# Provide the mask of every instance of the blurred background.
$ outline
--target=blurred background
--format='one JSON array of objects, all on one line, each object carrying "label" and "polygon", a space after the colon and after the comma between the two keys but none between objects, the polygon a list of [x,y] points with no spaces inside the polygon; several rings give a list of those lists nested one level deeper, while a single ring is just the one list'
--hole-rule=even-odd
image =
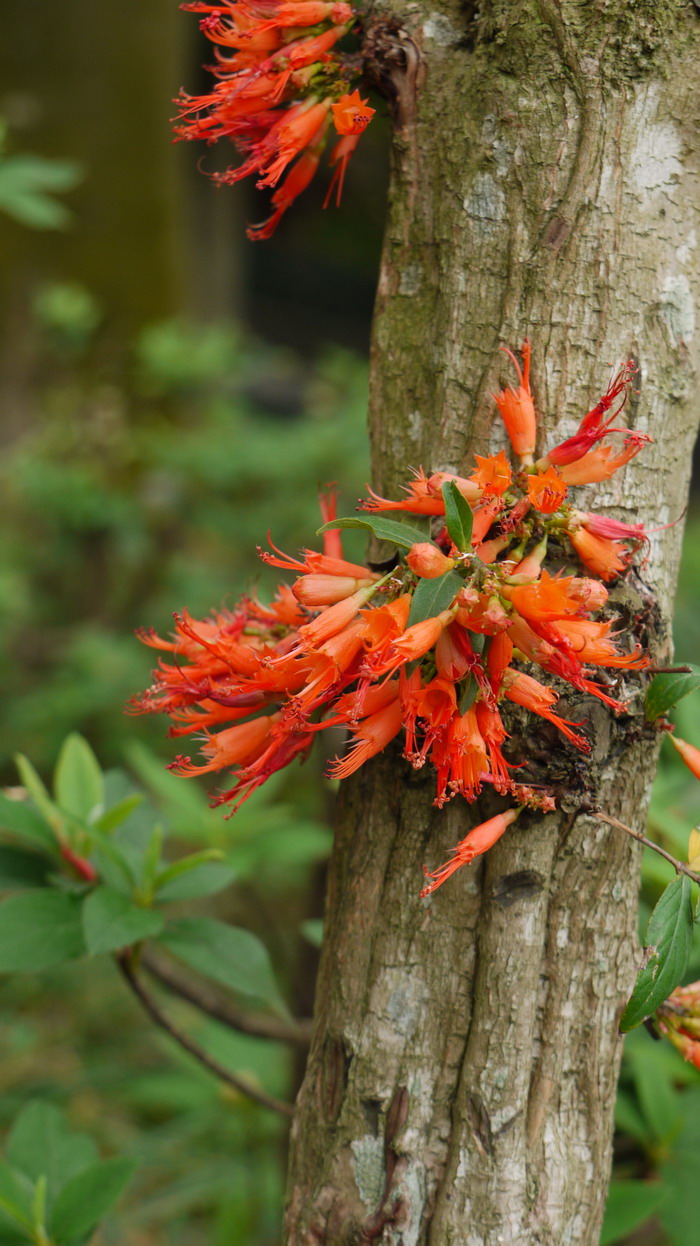
[{"label": "blurred background", "polygon": [[[0,475],[1,782],[18,782],[11,755],[20,750],[48,777],[64,736],[76,729],[88,739],[105,769],[122,768],[143,788],[176,842],[191,848],[223,843],[237,880],[214,901],[217,916],[251,929],[265,941],[292,1012],[303,1017],[311,1012],[327,853],[329,792],[319,757],[281,779],[231,823],[208,810],[205,792],[164,776],[162,759],[173,755],[163,722],[123,716],[123,703],[148,683],[152,657],[132,636],[138,625],[168,632],[173,612],[185,606],[196,616],[252,587],[273,585],[254,553],[268,529],[285,550],[303,546],[317,526],[317,487],[336,480],[346,511],[367,479],[366,357],[385,202],[387,123],[378,115],[352,164],[341,208],[322,212],[322,178],[297,202],[270,243],[249,243],[244,226],[267,215],[267,199],[248,184],[220,191],[199,170],[222,168],[227,154],[170,141],[171,100],[180,86],[201,91],[209,52],[192,15],[180,13],[172,0],[123,0],[96,10],[91,0],[6,0],[0,56]],[[38,1095],[65,1108],[74,1126],[95,1136],[105,1154],[134,1154],[140,1167],[119,1214],[99,1232],[103,1246],[273,1246],[279,1239],[286,1123],[225,1090],[150,1029],[104,958],[46,974],[5,978],[0,1005],[0,1126],[5,1129],[26,1099]],[[642,1031],[629,1039],[619,1105],[615,1204],[602,1241],[697,1246],[695,1191],[700,1180],[700,1074]],[[247,1072],[273,1093],[292,1098],[304,1063],[301,1053],[230,1032],[182,1007],[181,1021],[221,1060]],[[698,790],[666,744],[651,817],[653,832],[681,857],[700,808]],[[700,652],[700,620],[695,599],[700,550],[700,517],[691,512],[676,626],[677,657],[693,660]],[[643,915],[671,875],[653,858],[644,864]],[[700,694],[679,707],[680,734],[700,744]]]}]

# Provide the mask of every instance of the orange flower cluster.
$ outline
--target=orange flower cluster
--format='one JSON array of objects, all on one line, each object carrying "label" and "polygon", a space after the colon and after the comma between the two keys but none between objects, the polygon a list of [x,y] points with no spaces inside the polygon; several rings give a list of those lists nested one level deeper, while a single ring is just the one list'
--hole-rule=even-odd
[{"label": "orange flower cluster", "polygon": [[[566,500],[571,481],[563,474],[575,468],[581,482],[597,477],[602,453],[595,443],[620,430],[635,454],[647,437],[610,427],[609,407],[618,415],[632,375],[630,367],[620,372],[595,408],[584,417],[578,434],[533,464],[536,424],[528,373],[529,349],[526,342],[519,388],[495,396],[520,465],[511,465],[505,453],[477,457],[471,476],[416,471],[401,500],[384,499],[371,491],[361,505],[366,526],[397,545],[396,565],[384,575],[343,559],[339,529],[359,522],[336,518],[334,498],[322,499],[324,553],[305,550],[301,558],[289,557],[274,546],[260,554],[265,563],[297,573],[293,585],[282,585],[268,606],[251,597],[200,622],[178,614],[173,640],[143,632],[143,642],[173,657],[159,662],[152,686],[132,703],[134,711],[169,713],[174,737],[192,735],[201,741],[201,763],[179,755],[170,768],[184,777],[233,770],[236,782],[213,800],[236,808],[273,773],[309,749],[317,732],[340,725],[350,730],[350,749],[330,764],[330,777],[346,778],[403,732],[404,756],[417,769],[430,760],[437,775],[436,806],[460,795],[473,802],[486,785],[510,800],[509,807],[470,832],[445,865],[430,874],[421,894],[429,895],[457,869],[493,844],[524,808],[553,809],[552,794],[521,779],[521,767],[507,756],[507,706],[516,704],[553,725],[577,750],[591,751],[582,726],[557,713],[558,692],[550,684],[553,677],[621,712],[625,704],[598,672],[644,670],[650,663],[638,646],[624,651],[612,619],[593,618],[608,600],[605,584],[623,571],[645,536],[641,525],[628,525],[576,509]],[[425,517],[423,531],[384,517],[394,510]],[[543,565],[548,553],[558,555],[551,571]]]},{"label": "orange flower cluster", "polygon": [[232,184],[251,174],[257,177],[257,186],[272,189],[272,213],[265,222],[247,229],[250,240],[269,239],[286,210],[313,179],[332,126],[340,137],[329,156],[334,172],[325,203],[336,186],[339,204],[347,163],[374,112],[356,90],[349,92],[350,64],[333,49],[352,28],[356,12],[349,3],[318,0],[223,0],[217,5],[195,0],[180,7],[203,15],[200,28],[215,47],[215,64],[211,70],[217,80],[211,92],[194,97],[182,91],[177,101],[180,111],[175,133],[179,139],[203,139],[210,145],[223,136],[230,138],[245,157],[239,166],[212,176],[218,183]]}]

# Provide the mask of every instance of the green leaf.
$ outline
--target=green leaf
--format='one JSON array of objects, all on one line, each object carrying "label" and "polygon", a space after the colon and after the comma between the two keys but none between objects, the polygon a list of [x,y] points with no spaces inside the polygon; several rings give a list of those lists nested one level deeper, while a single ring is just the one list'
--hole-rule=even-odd
[{"label": "green leaf", "polygon": [[23,972],[37,972],[80,956],[85,952],[80,912],[81,904],[79,898],[57,891],[45,889],[38,891],[30,891],[11,897],[0,904],[0,973]]},{"label": "green leaf", "polygon": [[15,759],[21,781],[40,812],[53,829],[61,829],[63,825],[63,819],[58,809],[52,800],[47,789],[29,760],[21,754],[16,754]]},{"label": "green leaf", "polygon": [[210,918],[188,918],[172,923],[158,939],[169,951],[193,968],[237,992],[265,1002],[277,1011],[281,1008],[286,1012],[278,990],[267,950],[261,941],[250,932]]},{"label": "green leaf", "polygon": [[56,1201],[51,1219],[51,1234],[58,1241],[75,1240],[90,1232],[118,1199],[134,1171],[135,1165],[133,1160],[122,1157],[93,1164],[72,1178],[63,1188]]},{"label": "green leaf", "polygon": [[627,1004],[620,1023],[620,1030],[624,1033],[638,1025],[658,1007],[681,981],[687,967],[692,942],[693,916],[690,879],[685,875],[679,875],[663,892],[649,920],[644,944],[650,954],[647,962],[638,975],[633,992]]},{"label": "green leaf", "polygon": [[402,548],[410,549],[415,543],[426,543],[426,534],[418,529],[394,520],[385,518],[381,515],[369,514],[365,516],[351,516],[330,521],[317,530],[317,536],[328,530],[340,528],[356,528],[370,530],[377,538],[389,541]]},{"label": "green leaf", "polygon": [[413,593],[408,622],[408,627],[435,616],[452,605],[456,595],[465,584],[462,578],[456,571],[449,571],[445,574],[432,579],[420,579]]},{"label": "green leaf", "polygon": [[210,849],[193,854],[174,863],[161,872],[155,879],[155,889],[160,903],[201,897],[214,894],[228,886],[236,876],[235,871],[221,859],[223,855],[222,850]]},{"label": "green leaf", "polygon": [[125,797],[103,813],[94,822],[94,827],[103,833],[109,834],[123,824],[134,810],[144,802],[144,796],[140,793],[135,793]]},{"label": "green leaf", "polygon": [[469,674],[466,680],[464,688],[459,704],[459,712],[462,716],[471,708],[475,701],[479,690],[479,686],[473,674]]},{"label": "green leaf", "polygon": [[61,1112],[54,1105],[38,1100],[28,1102],[14,1123],[7,1145],[7,1157],[12,1166],[35,1183],[42,1175],[47,1178],[47,1193],[50,1201],[69,1180],[95,1162],[97,1151],[90,1137],[72,1132]]},{"label": "green leaf", "polygon": [[57,764],[54,779],[54,790],[55,798],[62,811],[86,821],[94,810],[101,807],[104,801],[104,779],[98,762],[86,740],[77,733],[71,733],[62,745]]},{"label": "green leaf", "polygon": [[659,1171],[660,1178],[664,1188],[668,1191],[668,1198],[661,1207],[659,1217],[671,1243],[675,1246],[698,1246],[697,1192],[700,1181],[700,1087],[690,1086],[683,1094],[684,1123]]},{"label": "green leaf", "polygon": [[470,552],[473,526],[473,511],[461,493],[454,481],[446,481],[442,487],[442,494],[445,505],[445,520],[448,533],[453,543],[460,552]]},{"label": "green leaf", "polygon": [[7,1217],[13,1224],[17,1224],[32,1232],[31,1207],[29,1193],[31,1187],[25,1188],[18,1175],[9,1165],[0,1164],[0,1227],[5,1228],[4,1222]]},{"label": "green leaf", "polygon": [[52,867],[52,863],[48,859],[33,852],[28,852],[11,847],[0,846],[0,891],[12,891],[45,886],[48,872]]},{"label": "green leaf", "polygon": [[50,825],[33,809],[24,800],[11,800],[0,792],[0,828],[10,831],[15,835],[23,839],[46,846],[56,847],[56,838]]},{"label": "green leaf", "polygon": [[92,891],[83,904],[83,929],[88,952],[93,955],[117,950],[158,934],[165,924],[162,914],[156,910],[141,907],[118,891],[106,885],[100,885]]},{"label": "green leaf", "polygon": [[668,1196],[668,1192],[664,1185],[659,1182],[651,1184],[641,1181],[630,1180],[618,1181],[613,1180],[610,1185],[599,1246],[610,1246],[646,1220],[657,1210]]},{"label": "green leaf", "polygon": [[693,664],[686,664],[692,667],[689,673],[659,674],[655,676],[648,688],[645,701],[645,715],[648,721],[653,721],[666,713],[681,700],[692,692],[700,688],[700,666]]}]

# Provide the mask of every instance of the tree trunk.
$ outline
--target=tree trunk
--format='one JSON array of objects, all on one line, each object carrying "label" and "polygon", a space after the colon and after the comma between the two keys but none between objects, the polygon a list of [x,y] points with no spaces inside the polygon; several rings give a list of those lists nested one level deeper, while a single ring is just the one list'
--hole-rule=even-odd
[{"label": "tree trunk", "polygon": [[[597,1243],[609,1171],[613,1108],[621,1045],[616,1026],[636,971],[637,845],[590,817],[594,806],[641,826],[654,768],[657,743],[643,721],[638,677],[623,684],[631,713],[616,720],[591,699],[566,697],[566,717],[587,720],[594,747],[585,778],[569,746],[531,731],[530,747],[560,796],[558,813],[524,819],[493,848],[482,865],[463,870],[428,901],[418,900],[422,863],[435,867],[464,833],[493,810],[456,803],[434,810],[432,776],[411,772],[397,755],[380,757],[341,788],[313,1042],[293,1128],[286,1240],[294,1246],[344,1243],[591,1246]],[[374,329],[370,419],[376,485],[392,493],[412,466],[455,470],[506,443],[490,394],[512,375],[497,347],[532,337],[534,386],[545,446],[570,433],[608,382],[607,362],[636,359],[638,390],[625,412],[627,424],[651,432],[655,444],[615,477],[575,500],[655,528],[678,519],[685,505],[696,414],[694,310],[700,283],[697,106],[700,77],[700,13],[678,0],[605,3],[601,0],[496,0],[478,7],[450,0],[423,5],[397,0],[375,6],[370,58],[397,95],[390,206]],[[653,533],[646,561],[614,594],[619,611],[642,627],[655,652],[666,657],[682,526]]]}]

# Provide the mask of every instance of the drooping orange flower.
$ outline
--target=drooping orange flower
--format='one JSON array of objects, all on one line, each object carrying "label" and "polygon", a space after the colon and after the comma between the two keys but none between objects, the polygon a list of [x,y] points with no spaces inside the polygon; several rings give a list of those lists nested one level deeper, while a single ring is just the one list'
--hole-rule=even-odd
[{"label": "drooping orange flower", "polygon": [[557,702],[558,696],[554,691],[523,672],[510,668],[504,672],[501,689],[506,698],[553,723],[569,740],[584,752],[590,752],[590,743],[579,733],[571,729],[579,725],[561,717],[552,710],[552,706]]},{"label": "drooping orange flower", "polygon": [[527,484],[528,496],[535,509],[544,514],[552,514],[558,510],[567,494],[567,486],[560,474],[555,467],[550,467],[545,471],[540,471],[536,474],[528,475]]},{"label": "drooping orange flower", "polygon": [[403,708],[398,697],[382,709],[362,720],[352,729],[353,742],[350,749],[346,755],[330,763],[327,771],[328,777],[342,779],[355,771],[368,760],[384,749],[399,732],[403,724]]},{"label": "drooping orange flower", "polygon": [[421,898],[427,898],[461,867],[472,862],[477,856],[482,855],[492,847],[519,815],[520,809],[510,809],[501,813],[472,829],[468,834],[452,851],[453,855],[451,859],[435,871],[430,871],[424,866],[425,877],[430,880],[423,888],[420,893]]},{"label": "drooping orange flower", "polygon": [[196,765],[187,757],[179,756],[167,768],[180,777],[194,777],[238,765],[260,755],[274,725],[279,719],[279,714],[262,717],[224,729],[217,733],[206,732],[206,742],[202,747],[201,751],[208,760],[203,765]]},{"label": "drooping orange flower", "polygon": [[671,733],[670,738],[672,744],[696,778],[700,779],[700,749]]},{"label": "drooping orange flower", "polygon": [[378,577],[374,575],[370,578],[358,579],[354,577],[317,574],[308,574],[297,579],[291,588],[297,600],[306,607],[316,607],[334,604],[350,596],[359,589],[369,587]]},{"label": "drooping orange flower", "polygon": [[536,441],[536,415],[529,380],[531,348],[527,338],[523,343],[521,350],[523,361],[522,371],[513,353],[506,347],[501,348],[511,359],[516,369],[520,383],[517,390],[511,387],[493,395],[500,412],[514,451],[520,458],[522,463],[531,463]]},{"label": "drooping orange flower", "polygon": [[359,90],[355,89],[352,93],[341,96],[339,100],[332,104],[333,119],[336,130],[342,136],[353,136],[362,134],[375,114],[375,110],[367,106],[369,101],[360,99]]}]

